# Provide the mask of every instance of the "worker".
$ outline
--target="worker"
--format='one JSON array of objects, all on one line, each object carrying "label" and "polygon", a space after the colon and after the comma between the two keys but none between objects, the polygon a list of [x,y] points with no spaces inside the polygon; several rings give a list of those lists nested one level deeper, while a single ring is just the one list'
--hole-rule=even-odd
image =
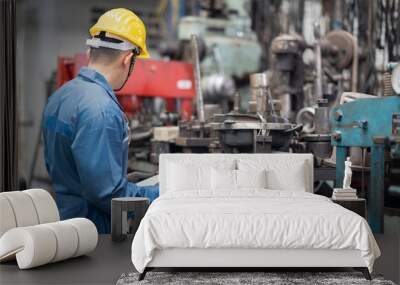
[{"label": "worker", "polygon": [[93,221],[100,233],[110,233],[111,198],[119,197],[147,197],[151,201],[158,197],[159,191],[158,186],[140,187],[127,181],[128,146],[130,138],[128,121],[114,93],[124,86],[133,69],[136,58],[148,58],[149,54],[146,47],[146,29],[140,18],[127,9],[119,8],[110,10],[103,14],[89,31],[92,38],[87,40],[88,50],[88,66],[81,69],[77,77],[65,84],[49,97],[43,116],[43,129],[45,148],[45,157],[46,167],[52,180],[61,219],[67,219],[77,217],[85,217]]}]

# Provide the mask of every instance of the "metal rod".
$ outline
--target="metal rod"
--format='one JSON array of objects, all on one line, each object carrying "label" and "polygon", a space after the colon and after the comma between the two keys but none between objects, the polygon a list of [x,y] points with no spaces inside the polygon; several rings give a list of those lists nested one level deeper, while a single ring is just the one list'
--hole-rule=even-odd
[{"label": "metal rod", "polygon": [[384,143],[380,143],[374,142],[371,148],[371,156],[370,179],[370,187],[368,193],[367,214],[368,212],[368,223],[370,224],[371,228],[374,233],[383,233],[384,229],[383,219],[384,211],[384,167],[385,169],[384,157],[385,147]]},{"label": "metal rod", "polygon": [[240,109],[240,95],[238,91],[236,91],[234,97],[234,112],[238,113]]},{"label": "metal rod", "polygon": [[315,94],[313,97],[313,101],[315,101],[311,103],[315,106],[320,98],[322,98],[323,94],[322,83],[322,64],[321,53],[320,32],[320,27],[319,22],[315,22],[314,25],[314,33],[316,40],[316,42],[314,46],[315,58],[316,77],[315,80]]},{"label": "metal rod", "polygon": [[351,81],[352,79],[351,86],[352,86],[351,88],[352,92],[357,92],[358,78],[358,41],[356,37],[355,36],[351,36],[353,37],[353,52],[352,71],[352,76]]},{"label": "metal rod", "polygon": [[361,187],[361,192],[363,196],[367,196],[365,194],[365,164],[366,148],[363,147],[361,148],[362,152],[362,170]]},{"label": "metal rod", "polygon": [[205,121],[204,109],[203,98],[201,87],[201,78],[200,69],[199,56],[198,47],[197,36],[195,35],[191,35],[191,39],[192,55],[194,71],[195,90],[196,92],[196,103],[198,119],[201,123],[204,123]]}]

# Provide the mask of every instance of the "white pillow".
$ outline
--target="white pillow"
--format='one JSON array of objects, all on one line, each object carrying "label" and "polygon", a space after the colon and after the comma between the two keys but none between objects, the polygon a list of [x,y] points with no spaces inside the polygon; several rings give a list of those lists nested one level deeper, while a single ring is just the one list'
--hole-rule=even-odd
[{"label": "white pillow", "polygon": [[235,169],[236,164],[235,160],[207,160],[205,156],[204,160],[199,160],[179,159],[167,162],[166,169],[168,175],[166,180],[167,190],[169,192],[197,190],[212,190],[211,179],[211,168],[220,169]]},{"label": "white pillow", "polygon": [[212,190],[217,191],[233,191],[237,189],[236,172],[236,170],[226,169],[222,169],[212,168],[211,172]]},{"label": "white pillow", "polygon": [[258,171],[261,169],[266,169],[267,188],[273,190],[303,191],[308,191],[308,185],[313,182],[309,181],[308,182],[309,172],[313,170],[308,169],[308,165],[305,160],[301,161],[297,160],[295,156],[288,155],[286,156],[280,156],[278,160],[277,158],[271,159],[238,159],[238,170],[247,170]]},{"label": "white pillow", "polygon": [[211,167],[180,164],[170,162],[168,165],[168,176],[167,180],[168,184],[168,191],[184,191],[196,189],[211,189],[210,174]]},{"label": "white pillow", "polygon": [[253,170],[236,170],[236,174],[237,186],[238,189],[245,188],[267,188],[267,171],[264,169],[259,171]]},{"label": "white pillow", "polygon": [[291,165],[290,177],[288,177],[287,173],[278,169],[272,169],[267,171],[267,189],[277,190],[300,191],[306,192],[307,188],[306,187],[307,183],[304,170],[304,162],[300,163],[295,163]]}]

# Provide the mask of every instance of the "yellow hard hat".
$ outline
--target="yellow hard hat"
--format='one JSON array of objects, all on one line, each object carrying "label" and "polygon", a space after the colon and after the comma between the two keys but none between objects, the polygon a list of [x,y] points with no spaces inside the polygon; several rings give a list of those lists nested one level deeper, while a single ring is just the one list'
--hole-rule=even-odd
[{"label": "yellow hard hat", "polygon": [[141,58],[150,58],[146,45],[146,29],[144,24],[140,18],[130,10],[123,8],[115,8],[117,9],[112,9],[106,12],[100,17],[95,25],[91,27],[89,31],[92,37],[93,37],[104,31],[122,38],[140,48],[140,54],[136,57]]}]

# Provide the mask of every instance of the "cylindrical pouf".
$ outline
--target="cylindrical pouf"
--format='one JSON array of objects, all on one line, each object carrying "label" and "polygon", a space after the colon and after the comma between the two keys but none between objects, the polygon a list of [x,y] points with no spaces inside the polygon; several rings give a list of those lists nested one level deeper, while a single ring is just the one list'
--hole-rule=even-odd
[{"label": "cylindrical pouf", "polygon": [[36,209],[37,215],[38,215],[39,223],[40,224],[55,222],[60,220],[58,209],[56,204],[53,198],[50,193],[45,190],[41,189],[29,189],[22,192],[29,195],[33,202]]},{"label": "cylindrical pouf", "polygon": [[87,219],[83,218],[76,218],[72,219],[63,221],[70,224],[77,230],[78,236],[78,248],[74,256],[75,257],[82,255],[94,250],[96,248],[98,240],[98,234],[97,229],[93,222]]},{"label": "cylindrical pouf", "polygon": [[14,213],[17,227],[22,227],[36,225],[39,223],[38,216],[33,202],[29,195],[23,192],[19,191],[14,191],[10,192],[4,192],[0,193],[1,196],[6,198],[9,201]]},{"label": "cylindrical pouf", "polygon": [[46,264],[47,263],[55,262],[89,253],[90,251],[94,250],[97,244],[98,238],[97,230],[95,226],[90,220],[82,218],[73,219],[46,224],[37,225],[28,227],[19,227],[8,230],[0,239],[0,261],[9,260],[16,256],[17,262],[20,269],[26,269]]},{"label": "cylindrical pouf", "polygon": [[4,197],[0,195],[0,238],[6,232],[10,229],[14,228],[17,226],[13,210],[10,203],[7,198]]},{"label": "cylindrical pouf", "polygon": [[[139,226],[141,220],[144,216],[150,204],[149,199],[142,197],[123,197],[119,198],[113,198],[111,202],[111,236],[112,240],[117,242],[125,240],[127,237],[128,233],[135,234]],[[132,232],[129,232],[128,217],[128,212],[133,212],[133,219]]]},{"label": "cylindrical pouf", "polygon": [[41,225],[34,226],[13,228],[5,233],[0,240],[0,260],[16,253],[17,262],[20,269],[26,269],[39,266],[51,262],[56,254],[57,246],[57,241],[54,232],[50,229]]},{"label": "cylindrical pouf", "polygon": [[74,227],[69,223],[65,221],[60,221],[62,222],[57,222],[53,223],[43,224],[43,227],[46,227],[52,230],[56,236],[57,246],[56,254],[51,262],[55,262],[73,257],[78,249],[78,234]]}]

